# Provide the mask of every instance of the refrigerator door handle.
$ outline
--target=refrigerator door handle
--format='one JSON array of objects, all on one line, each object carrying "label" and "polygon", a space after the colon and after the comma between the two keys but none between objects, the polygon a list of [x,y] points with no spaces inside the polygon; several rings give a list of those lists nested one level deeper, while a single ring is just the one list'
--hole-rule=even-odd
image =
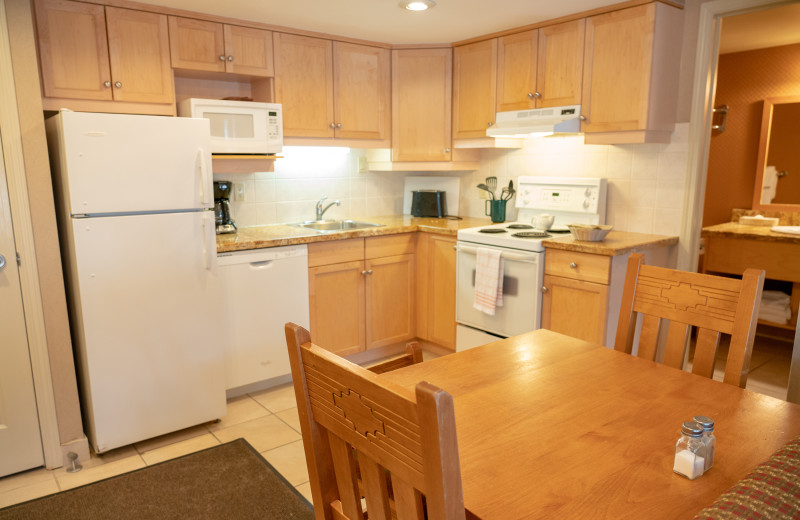
[{"label": "refrigerator door handle", "polygon": [[210,204],[209,195],[207,188],[209,184],[208,173],[208,167],[206,163],[206,156],[204,148],[198,148],[197,153],[197,170],[199,175],[200,189],[200,201],[202,205]]},{"label": "refrigerator door handle", "polygon": [[217,264],[216,257],[216,241],[215,220],[214,213],[210,211],[205,211],[203,219],[203,252],[205,260],[205,264],[206,270],[213,271],[215,270]]}]

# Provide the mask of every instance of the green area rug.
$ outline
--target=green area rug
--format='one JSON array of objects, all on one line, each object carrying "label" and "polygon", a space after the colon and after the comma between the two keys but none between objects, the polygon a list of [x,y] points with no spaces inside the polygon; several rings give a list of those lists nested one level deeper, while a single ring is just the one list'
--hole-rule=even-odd
[{"label": "green area rug", "polygon": [[201,520],[206,519],[313,520],[312,505],[292,486],[243,438],[225,444],[83,486],[1,509],[0,520],[45,519],[75,520],[116,519],[184,519]]}]

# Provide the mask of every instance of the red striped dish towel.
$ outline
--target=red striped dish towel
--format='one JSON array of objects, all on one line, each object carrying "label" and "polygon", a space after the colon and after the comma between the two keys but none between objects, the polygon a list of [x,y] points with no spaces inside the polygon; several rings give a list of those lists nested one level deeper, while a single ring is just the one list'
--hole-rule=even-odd
[{"label": "red striped dish towel", "polygon": [[477,258],[475,280],[475,292],[473,304],[474,308],[491,316],[495,315],[495,308],[503,305],[502,288],[503,290],[503,262],[500,250],[479,247],[477,250]]}]

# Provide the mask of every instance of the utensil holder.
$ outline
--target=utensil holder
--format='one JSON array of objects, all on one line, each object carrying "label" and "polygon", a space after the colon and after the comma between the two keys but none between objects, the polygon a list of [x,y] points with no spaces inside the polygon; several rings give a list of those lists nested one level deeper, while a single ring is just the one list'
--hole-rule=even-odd
[{"label": "utensil holder", "polygon": [[493,223],[501,223],[505,221],[506,210],[507,200],[485,200],[485,215],[490,216]]}]

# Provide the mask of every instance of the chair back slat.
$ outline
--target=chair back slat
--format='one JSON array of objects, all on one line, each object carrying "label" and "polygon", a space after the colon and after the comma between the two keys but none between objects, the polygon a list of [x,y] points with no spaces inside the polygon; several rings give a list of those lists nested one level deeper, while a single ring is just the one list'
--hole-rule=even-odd
[{"label": "chair back slat", "polygon": [[691,330],[690,325],[672,320],[669,324],[663,363],[674,368],[682,369]]},{"label": "chair back slat", "polygon": [[390,502],[386,475],[382,467],[369,458],[363,457],[359,462],[360,466],[364,495],[366,502],[369,520],[391,520]]},{"label": "chair back slat", "polygon": [[[311,343],[309,333],[295,324],[286,324],[286,334],[295,393],[297,399],[315,514],[318,520],[365,520],[364,514],[370,519],[461,520],[465,519],[453,399],[447,392],[423,382],[417,384],[414,392],[383,380],[381,376],[351,363]],[[367,504],[365,512],[361,502],[362,495]]]},{"label": "chair back slat", "polygon": [[644,315],[637,356],[651,361],[655,360],[656,353],[661,327],[661,319],[656,316],[650,315]]},{"label": "chair back slat", "polygon": [[358,472],[353,450],[341,439],[329,433],[328,437],[335,473],[339,500],[343,515],[350,520],[360,520],[364,517],[360,499],[361,495],[358,484]]},{"label": "chair back slat", "polygon": [[714,358],[720,339],[720,333],[731,335],[731,344],[726,365],[724,381],[744,388],[746,383],[765,272],[748,268],[741,279],[687,272],[645,265],[643,255],[636,253],[629,257],[614,349],[632,353],[637,318],[639,314],[643,315],[638,355],[654,361],[658,356],[660,336],[658,322],[669,322],[664,353],[664,364],[682,369],[686,349],[693,327],[699,329],[693,372],[709,376],[713,375]]},{"label": "chair back slat", "polygon": [[720,332],[704,328],[699,328],[697,332],[697,337],[692,369],[693,373],[709,378],[713,377],[714,366],[721,335]]}]

